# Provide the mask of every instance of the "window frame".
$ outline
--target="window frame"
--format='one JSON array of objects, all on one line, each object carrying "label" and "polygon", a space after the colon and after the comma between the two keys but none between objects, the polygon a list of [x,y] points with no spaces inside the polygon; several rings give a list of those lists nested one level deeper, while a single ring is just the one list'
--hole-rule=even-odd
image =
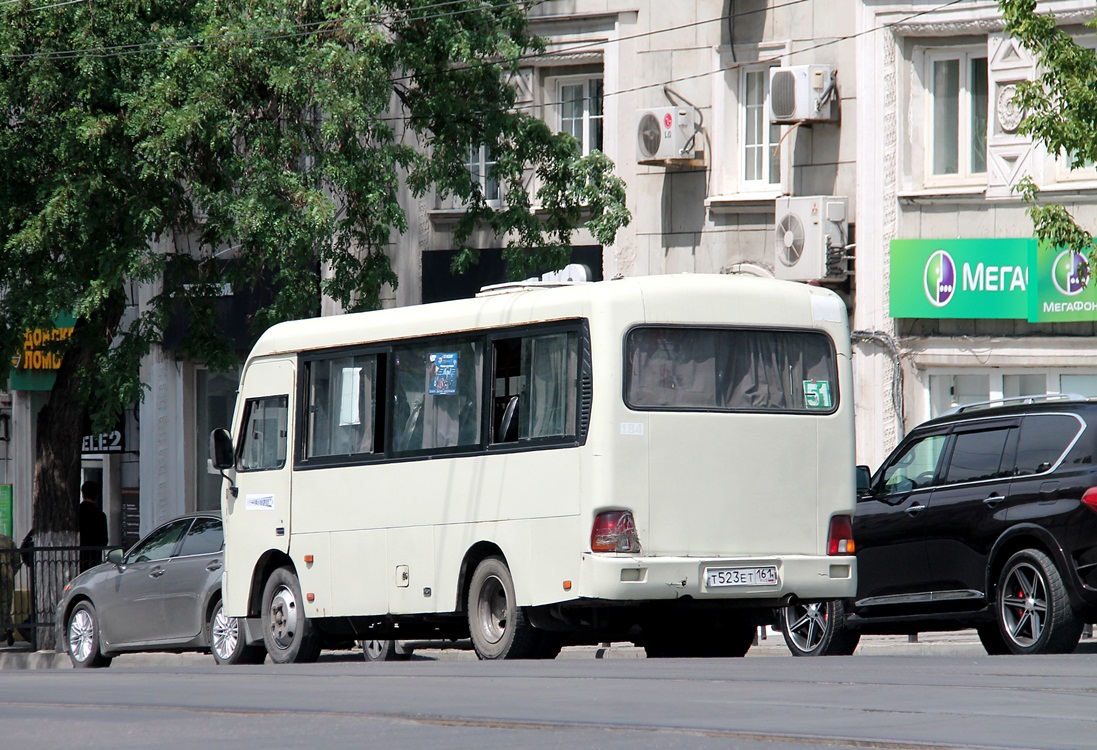
[{"label": "window frame", "polygon": [[[456,331],[450,334],[427,334],[388,341],[302,352],[298,356],[297,412],[291,416],[297,425],[293,456],[293,470],[309,470],[343,466],[462,457],[507,452],[575,447],[585,444],[589,423],[589,407],[592,382],[589,322],[584,317],[544,323],[534,323],[496,328]],[[573,394],[576,416],[575,433],[531,438],[499,443],[492,443],[492,390],[494,383],[492,353],[496,341],[529,338],[566,332],[575,334],[577,349],[577,377]],[[395,437],[396,351],[402,349],[434,348],[443,352],[463,341],[480,347],[480,390],[479,439],[474,443],[410,450],[396,450]],[[372,453],[306,457],[306,451],[308,407],[306,367],[313,361],[364,355],[376,355],[385,359],[383,380],[379,377],[378,392],[385,405],[383,418],[374,421],[381,434],[375,434],[374,443],[380,447]]]},{"label": "window frame", "polygon": [[[938,469],[935,485],[939,487],[949,487],[987,482],[996,482],[1007,481],[1012,477],[1019,434],[1020,419],[1015,418],[999,419],[975,420],[971,422],[960,422],[952,427],[946,450],[947,455],[942,464]],[[958,445],[965,436],[981,436],[1001,433],[1002,441],[999,449],[997,470],[990,476],[953,478],[952,473]]]},{"label": "window frame", "polygon": [[[682,413],[703,412],[723,414],[760,414],[788,416],[824,417],[835,414],[840,406],[841,384],[839,380],[838,356],[835,343],[831,336],[821,329],[811,328],[748,326],[724,326],[712,324],[668,324],[645,323],[632,326],[626,331],[622,341],[622,399],[628,409],[638,412],[675,412]],[[729,333],[734,332],[810,335],[824,341],[829,354],[829,372],[833,386],[830,393],[831,408],[780,409],[769,407],[739,407],[704,405],[645,405],[635,403],[630,396],[631,352],[630,344],[632,335],[639,330],[664,329],[703,332],[708,331]]]},{"label": "window frame", "polygon": [[[980,46],[948,47],[928,48],[924,50],[922,88],[925,103],[924,116],[925,130],[924,171],[926,187],[953,185],[985,185],[988,177],[989,149],[989,97],[990,87],[988,50],[985,44]],[[938,97],[935,72],[937,63],[956,61],[958,68],[956,113],[957,125],[956,162],[958,170],[954,173],[937,173],[934,168],[937,152],[937,127],[936,106]],[[981,136],[983,152],[983,171],[973,171],[972,166],[976,132],[972,125],[974,95],[971,84],[972,61],[982,59],[987,67],[987,79],[984,83],[984,103],[983,130]]]},{"label": "window frame", "polygon": [[254,467],[244,467],[242,463],[244,453],[251,440],[248,428],[253,407],[257,404],[263,402],[283,402],[275,407],[284,409],[286,414],[285,426],[287,431],[293,415],[289,413],[289,399],[288,394],[272,394],[249,398],[245,401],[240,432],[241,438],[238,443],[235,455],[234,468],[239,473],[247,473],[263,471],[278,471],[286,467],[290,449],[288,435],[278,435],[279,439],[285,442],[279,447],[281,459],[276,465],[266,465]]},{"label": "window frame", "polygon": [[[985,401],[994,401],[1010,398],[1005,395],[1007,378],[1029,375],[1045,378],[1045,394],[1027,393],[1020,395],[1059,395],[1071,392],[1063,390],[1061,376],[1080,375],[1097,377],[1097,368],[1050,367],[1036,368],[1000,367],[990,368],[959,368],[939,367],[927,368],[923,389],[925,409],[919,422],[944,415],[954,408],[950,403],[942,403],[941,398],[952,395],[947,387],[950,378],[967,375],[986,377],[988,385],[986,398],[955,402],[957,406]],[[1082,393],[1082,395],[1097,395],[1097,393]]]},{"label": "window frame", "polygon": [[478,184],[486,204],[492,207],[498,207],[502,205],[503,197],[503,186],[493,172],[497,162],[491,149],[487,144],[470,145],[466,166],[473,184]]},{"label": "window frame", "polygon": [[[946,427],[911,436],[906,442],[902,452],[896,451],[881,465],[872,483],[872,492],[865,499],[875,499],[895,495],[903,495],[921,491],[931,491],[937,484],[944,464],[950,451],[950,434]],[[934,474],[930,484],[915,486],[900,489],[896,487],[889,488],[888,481],[895,473],[888,474],[889,470],[899,465],[899,459],[916,446],[921,445],[932,439],[940,439],[940,447],[937,453],[933,470]],[[909,476],[905,476],[906,481],[911,481]]]},{"label": "window frame", "polygon": [[[342,348],[302,355],[298,361],[299,385],[298,389],[297,412],[293,417],[297,425],[297,439],[294,447],[295,465],[324,463],[333,460],[338,461],[349,456],[368,456],[379,452],[384,446],[378,443],[386,435],[384,425],[387,415],[385,385],[388,381],[387,370],[388,351],[384,349],[355,347]],[[316,363],[323,362],[331,364],[344,360],[355,361],[359,359],[372,359],[374,366],[374,398],[372,404],[372,450],[309,455],[308,451],[313,444],[312,402],[313,368]]]},{"label": "window frame", "polygon": [[[180,540],[178,550],[175,556],[179,558],[188,557],[208,556],[218,554],[224,550],[224,529],[222,519],[211,515],[200,515],[194,517],[190,525]],[[192,552],[187,550],[187,542],[192,536],[199,524],[208,522],[214,522],[220,530],[221,534],[221,544],[216,550],[200,552]]]},{"label": "window frame", "polygon": [[[139,541],[127,551],[123,559],[123,564],[127,565],[157,562],[174,558],[181,547],[182,542],[188,533],[193,522],[192,518],[183,517],[171,520],[157,527]],[[167,554],[162,557],[137,559],[137,554],[143,552],[153,537],[169,529],[181,528],[182,530],[171,544]]]},{"label": "window frame", "polygon": [[[780,65],[780,60],[744,65],[740,68],[738,86],[738,123],[739,135],[736,146],[736,157],[739,163],[737,170],[741,192],[762,192],[784,189],[787,160],[783,148],[777,148],[785,134],[784,125],[769,123],[769,70]],[[767,175],[766,179],[751,179],[747,177],[748,149],[758,149],[763,157],[759,174]],[[748,143],[748,123],[754,113],[761,114],[761,131],[766,136],[760,143]],[[761,76],[764,86],[764,93],[760,103],[750,103],[749,80],[754,76]],[[776,181],[769,179],[776,169]]]},{"label": "window frame", "polygon": [[[558,77],[554,79],[553,89],[556,114],[556,132],[566,132],[574,136],[570,129],[565,128],[565,104],[576,100],[564,98],[565,87],[581,86],[584,94],[580,100],[583,104],[580,118],[567,118],[580,124],[582,138],[578,138],[581,155],[586,156],[595,150],[603,151],[605,143],[605,114],[604,73],[581,75],[577,74]],[[596,129],[600,125],[601,143],[594,146]],[[596,81],[600,87],[596,97],[589,89]],[[591,102],[598,102],[597,113],[592,112]]]}]

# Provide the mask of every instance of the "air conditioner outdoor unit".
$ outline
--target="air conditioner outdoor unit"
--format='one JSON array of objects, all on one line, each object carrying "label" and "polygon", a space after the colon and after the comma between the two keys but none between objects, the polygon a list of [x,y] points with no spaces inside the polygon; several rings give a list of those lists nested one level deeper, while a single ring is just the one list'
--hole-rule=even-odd
[{"label": "air conditioner outdoor unit", "polygon": [[637,145],[638,163],[645,164],[664,165],[668,162],[687,161],[694,159],[700,146],[696,110],[688,107],[663,107],[637,111]]},{"label": "air conditioner outdoor unit", "polygon": [[775,276],[779,279],[802,281],[840,279],[847,275],[847,198],[831,196],[806,196],[802,197],[781,197],[776,200],[775,223]]},{"label": "air conditioner outdoor unit", "polygon": [[770,122],[775,123],[820,122],[833,121],[838,118],[839,106],[836,84],[836,71],[827,65],[811,64],[770,68],[769,92]]}]

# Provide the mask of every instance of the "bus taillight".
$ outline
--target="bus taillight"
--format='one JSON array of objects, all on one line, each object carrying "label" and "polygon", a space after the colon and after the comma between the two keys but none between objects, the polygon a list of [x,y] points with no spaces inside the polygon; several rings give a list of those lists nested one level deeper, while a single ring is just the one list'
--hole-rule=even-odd
[{"label": "bus taillight", "polygon": [[854,555],[855,549],[851,517],[843,515],[836,515],[831,518],[828,539],[828,555]]},{"label": "bus taillight", "polygon": [[591,551],[598,552],[639,553],[641,548],[632,512],[619,510],[602,512],[595,519],[591,535]]}]

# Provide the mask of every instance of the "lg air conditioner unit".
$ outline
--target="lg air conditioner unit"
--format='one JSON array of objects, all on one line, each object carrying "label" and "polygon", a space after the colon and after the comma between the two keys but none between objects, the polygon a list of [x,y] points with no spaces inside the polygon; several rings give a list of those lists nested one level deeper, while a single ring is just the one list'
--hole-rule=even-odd
[{"label": "lg air conditioner unit", "polygon": [[775,123],[803,123],[835,121],[838,117],[839,105],[836,84],[836,72],[829,65],[811,64],[770,68],[769,92],[770,122]]},{"label": "lg air conditioner unit", "polygon": [[701,150],[700,137],[696,110],[688,107],[664,107],[637,111],[637,145],[638,163],[664,166],[678,162],[687,162],[696,158],[696,152]]},{"label": "lg air conditioner unit", "polygon": [[805,281],[842,279],[848,274],[847,253],[847,198],[832,196],[808,196],[804,197],[781,197],[776,200],[775,223],[775,276],[779,279]]}]

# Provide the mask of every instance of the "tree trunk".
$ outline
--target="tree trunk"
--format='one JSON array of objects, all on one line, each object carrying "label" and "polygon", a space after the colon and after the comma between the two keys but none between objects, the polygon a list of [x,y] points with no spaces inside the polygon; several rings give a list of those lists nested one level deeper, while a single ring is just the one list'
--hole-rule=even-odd
[{"label": "tree trunk", "polygon": [[[81,392],[80,373],[108,349],[124,308],[124,299],[121,304],[108,302],[93,321],[82,319],[78,321],[70,338],[47,403],[38,414],[33,495],[33,523],[35,548],[78,546],[78,512],[81,461],[80,446],[83,421],[86,409]],[[39,552],[35,559],[36,592],[34,620],[39,623],[54,622],[56,608],[66,583],[79,572],[79,555],[74,551],[64,554]],[[56,649],[55,628],[39,628],[37,633],[39,650]]]}]

